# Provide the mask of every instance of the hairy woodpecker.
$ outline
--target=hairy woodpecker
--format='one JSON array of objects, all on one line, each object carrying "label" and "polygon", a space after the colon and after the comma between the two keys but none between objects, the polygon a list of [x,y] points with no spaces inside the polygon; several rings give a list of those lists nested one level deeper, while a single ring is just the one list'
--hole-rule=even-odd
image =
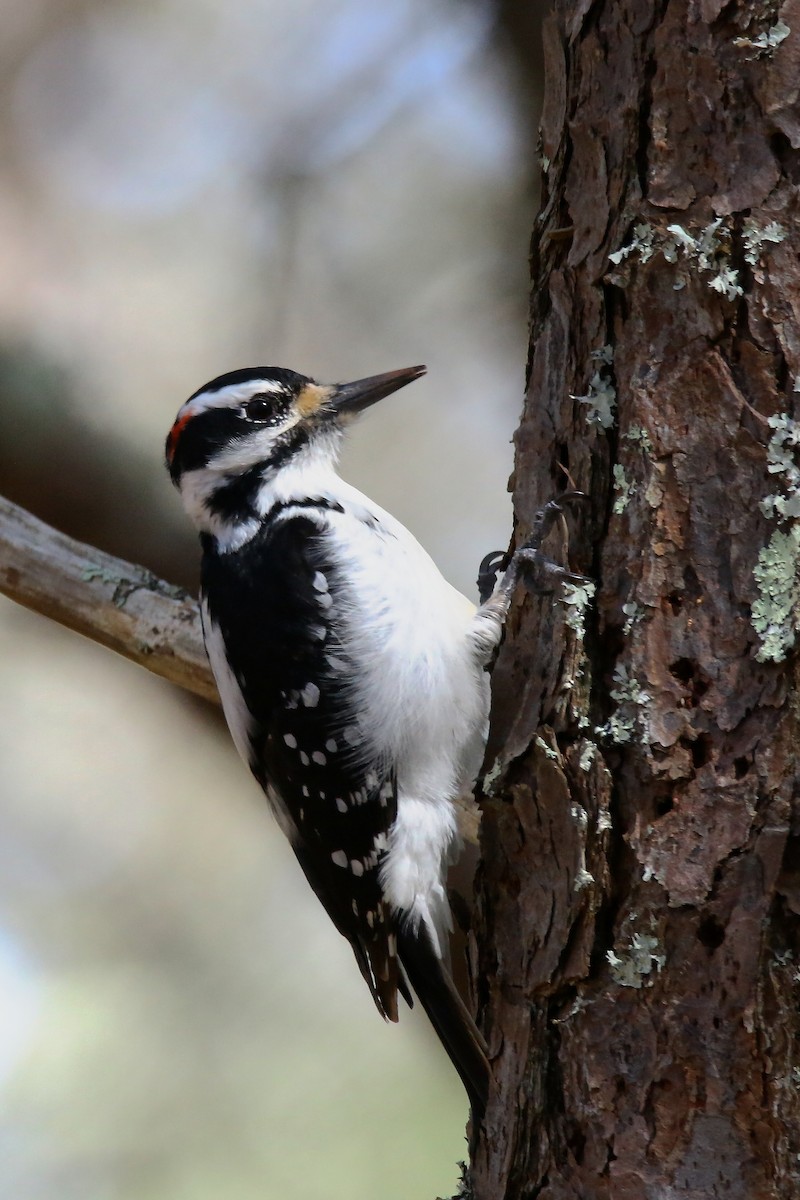
[{"label": "hairy woodpecker", "polygon": [[336,461],[344,427],[361,411],[425,373],[421,365],[328,387],[288,369],[261,367],[224,373],[193,394],[180,409],[166,442],[167,466],[202,544],[201,610],[206,648],[235,746],[258,780],[312,887],[340,932],[348,939],[380,1014],[396,1022],[399,991],[410,1004],[410,982],[465,1084],[476,1117],[485,1107],[491,1077],[484,1042],[450,978],[447,965],[450,922],[445,875],[459,848],[454,800],[471,789],[482,758],[488,720],[489,693],[486,667],[498,642],[522,561],[538,556],[538,543],[516,554],[501,583],[477,609],[445,581],[426,552],[399,522],[336,475]]}]

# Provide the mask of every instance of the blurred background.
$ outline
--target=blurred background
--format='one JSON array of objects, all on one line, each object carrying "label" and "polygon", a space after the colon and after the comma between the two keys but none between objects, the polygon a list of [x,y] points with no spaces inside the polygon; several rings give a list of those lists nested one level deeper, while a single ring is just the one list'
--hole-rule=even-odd
[{"label": "blurred background", "polygon": [[[472,596],[480,557],[509,543],[511,440],[521,406],[526,353],[527,250],[535,209],[539,5],[466,0],[26,0],[2,0],[0,134],[0,491],[61,529],[194,589],[199,549],[162,468],[163,441],[179,404],[210,376],[244,365],[282,365],[334,382],[426,361],[429,376],[374,410],[350,437],[342,473],[411,527],[454,584]],[[214,711],[99,648],[0,599],[0,1195],[18,1200],[408,1199],[454,1193],[467,1113],[464,1092],[423,1018],[403,1012],[399,1028],[381,1023],[348,949],[314,899]]]}]

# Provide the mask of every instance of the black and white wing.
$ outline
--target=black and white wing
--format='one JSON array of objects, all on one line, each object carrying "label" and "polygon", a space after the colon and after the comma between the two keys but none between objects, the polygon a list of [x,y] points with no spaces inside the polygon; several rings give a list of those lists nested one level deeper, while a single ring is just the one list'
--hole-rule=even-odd
[{"label": "black and white wing", "polygon": [[343,614],[348,604],[347,586],[325,549],[324,514],[310,506],[308,514],[295,510],[266,521],[257,535],[241,549],[220,556],[210,542],[204,548],[202,592],[206,644],[234,741],[267,795],[311,885],[340,932],[350,941],[360,968],[381,1014],[397,1021],[397,992],[411,1000],[398,962],[396,918],[382,894],[379,872],[389,847],[389,833],[398,809],[393,765],[366,762],[361,731],[351,697],[353,667],[341,635]]}]

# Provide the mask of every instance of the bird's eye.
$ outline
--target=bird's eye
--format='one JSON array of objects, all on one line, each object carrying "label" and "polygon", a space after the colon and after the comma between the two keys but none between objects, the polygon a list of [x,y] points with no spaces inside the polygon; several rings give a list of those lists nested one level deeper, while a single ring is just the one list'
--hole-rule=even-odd
[{"label": "bird's eye", "polygon": [[253,397],[243,405],[243,413],[248,419],[258,421],[268,420],[274,416],[275,410],[275,397],[262,394]]}]

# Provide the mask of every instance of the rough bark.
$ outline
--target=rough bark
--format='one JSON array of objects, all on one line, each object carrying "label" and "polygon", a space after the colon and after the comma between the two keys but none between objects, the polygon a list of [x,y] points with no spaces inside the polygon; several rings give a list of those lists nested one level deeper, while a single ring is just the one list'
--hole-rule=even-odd
[{"label": "rough bark", "polygon": [[800,863],[798,663],[793,647],[797,617],[795,433],[773,419],[800,416],[800,237],[797,232],[800,129],[800,0],[777,6],[702,0],[557,2],[545,26],[546,90],[542,128],[545,195],[533,239],[531,349],[527,401],[516,441],[515,508],[520,538],[543,502],[570,485],[588,492],[590,505],[572,521],[571,560],[598,583],[583,643],[552,599],[526,597],[515,606],[493,679],[495,700],[485,788],[479,913],[471,948],[478,1003],[499,1081],[472,1162],[475,1200],[525,1197],[636,1200],[789,1200],[800,1195]]}]

